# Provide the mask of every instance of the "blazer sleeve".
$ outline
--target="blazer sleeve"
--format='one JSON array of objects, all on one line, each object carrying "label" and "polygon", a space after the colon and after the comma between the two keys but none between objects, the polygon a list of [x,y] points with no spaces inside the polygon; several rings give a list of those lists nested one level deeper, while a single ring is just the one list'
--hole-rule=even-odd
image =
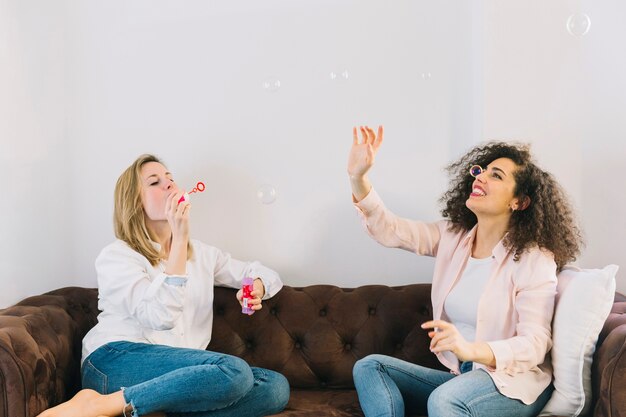
[{"label": "blazer sleeve", "polygon": [[510,375],[527,371],[542,363],[552,346],[551,325],[554,309],[557,285],[556,266],[551,253],[537,248],[525,254],[526,258],[516,273],[515,282],[514,306],[518,319],[516,326],[516,336],[503,340],[488,342],[496,359],[496,371],[503,371]]},{"label": "blazer sleeve", "polygon": [[386,247],[399,248],[421,255],[436,256],[439,242],[441,238],[441,228],[444,222],[434,223],[428,223],[398,217],[386,208],[376,191],[372,188],[368,195],[359,202],[354,202],[355,207],[368,234],[379,243]]}]

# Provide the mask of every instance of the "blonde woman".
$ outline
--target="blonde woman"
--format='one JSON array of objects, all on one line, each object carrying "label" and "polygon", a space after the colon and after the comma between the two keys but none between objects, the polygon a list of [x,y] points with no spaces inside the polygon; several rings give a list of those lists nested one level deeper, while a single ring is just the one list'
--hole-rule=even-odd
[{"label": "blonde woman", "polygon": [[[179,202],[183,193],[176,184],[172,175],[158,158],[152,155],[142,155],[121,174],[115,189],[114,223],[117,240],[103,249],[96,261],[100,314],[96,325],[83,339],[82,381],[84,389],[67,402],[43,412],[39,417],[159,416],[195,417],[214,416],[261,416],[281,412],[289,399],[289,384],[282,375],[270,370],[251,367],[240,358],[205,350],[211,338],[213,285],[240,288],[243,277],[254,277],[252,310],[261,310],[263,300],[275,295],[283,286],[277,273],[257,262],[248,263],[236,260],[220,250],[189,237],[189,221],[191,206],[188,201]],[[236,296],[241,304],[241,289]]]}]

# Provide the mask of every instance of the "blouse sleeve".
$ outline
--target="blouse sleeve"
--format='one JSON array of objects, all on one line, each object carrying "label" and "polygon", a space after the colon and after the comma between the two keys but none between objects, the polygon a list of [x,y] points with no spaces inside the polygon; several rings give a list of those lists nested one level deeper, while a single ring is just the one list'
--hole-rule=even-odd
[{"label": "blouse sleeve", "polygon": [[263,299],[269,299],[279,292],[283,285],[279,275],[277,272],[263,265],[257,261],[246,262],[233,259],[229,253],[223,252],[217,249],[217,257],[214,270],[215,284],[217,285],[235,288],[240,288],[243,278],[247,277],[254,278],[260,278],[265,288],[265,293]]},{"label": "blouse sleeve", "polygon": [[398,217],[386,208],[376,191],[372,188],[367,196],[359,202],[354,203],[358,213],[368,234],[379,243],[387,247],[399,248],[413,252],[419,255],[436,256],[441,234],[440,227],[444,227],[443,222],[437,223],[427,223]]},{"label": "blouse sleeve", "polygon": [[100,299],[108,299],[107,305],[121,310],[121,315],[134,317],[142,326],[156,330],[167,330],[173,328],[182,311],[183,306],[187,276],[169,276],[162,272],[151,278],[147,270],[148,263],[147,259],[124,244],[119,242],[104,249],[97,258],[95,263],[98,281]]}]

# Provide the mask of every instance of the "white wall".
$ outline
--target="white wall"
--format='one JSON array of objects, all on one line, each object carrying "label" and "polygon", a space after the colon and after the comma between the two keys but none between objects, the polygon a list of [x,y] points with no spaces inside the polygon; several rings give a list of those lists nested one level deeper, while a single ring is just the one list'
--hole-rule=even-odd
[{"label": "white wall", "polygon": [[[42,0],[0,0],[1,122],[2,161],[8,176],[10,204],[2,204],[0,255],[3,289],[0,306],[63,285],[96,286],[93,262],[100,249],[114,238],[111,224],[113,183],[137,155],[148,151],[162,157],[184,188],[203,180],[208,191],[193,196],[193,235],[244,259],[258,259],[278,270],[288,285],[323,283],[351,286],[373,283],[399,284],[430,281],[432,260],[380,247],[364,233],[351,205],[345,165],[353,124],[386,124],[386,140],[371,178],[388,205],[400,215],[429,220],[438,219],[438,199],[447,182],[442,167],[473,144],[487,138],[519,138],[532,142],[539,160],[559,177],[576,202],[590,243],[580,263],[593,268],[608,263],[626,264],[623,242],[623,193],[603,191],[606,183],[616,191],[624,188],[618,167],[626,152],[626,146],[617,140],[626,125],[618,110],[624,108],[624,61],[613,54],[624,34],[618,16],[626,10],[620,3],[525,2],[477,1],[336,1],[296,2],[284,0],[197,1],[175,2],[160,0],[49,2]],[[567,16],[582,9],[592,18],[591,31],[580,39],[565,32]],[[278,191],[275,203],[263,205],[255,194],[262,184],[270,184]],[[263,87],[263,82],[280,80],[280,87],[272,93]],[[617,287],[626,292],[622,271]]]},{"label": "white wall", "polygon": [[26,296],[72,283],[74,275],[74,256],[72,252],[73,224],[69,215],[72,205],[72,186],[69,168],[71,161],[66,130],[66,29],[64,1],[0,1],[0,164],[2,172],[2,197],[0,201],[0,307],[7,306]]},{"label": "white wall", "polygon": [[[623,45],[626,34],[623,18],[626,14],[626,3],[618,0],[584,1],[557,0],[548,2],[537,0],[501,3],[494,0],[485,2],[484,19],[487,23],[484,30],[484,136],[492,138],[510,138],[531,139],[541,164],[555,174],[574,200],[586,238],[586,248],[578,263],[582,267],[597,268],[614,262],[622,267],[617,280],[617,290],[626,293],[626,186],[623,169],[626,158],[626,58]],[[573,36],[566,28],[568,17],[582,13],[587,15],[591,23],[588,33],[580,37]]]},{"label": "white wall", "polygon": [[[401,213],[436,219],[436,200],[446,180],[439,173],[459,133],[469,131],[475,121],[460,109],[472,107],[472,51],[468,2],[461,8],[455,1],[429,7],[438,19],[422,14],[423,4],[410,1],[385,4],[378,2],[299,2],[297,7],[288,1],[221,3],[201,2],[182,9],[167,2],[149,2],[149,9],[139,2],[84,2],[74,8],[72,45],[71,132],[77,195],[74,238],[77,270],[86,285],[93,284],[92,263],[100,248],[112,239],[110,221],[113,184],[121,171],[141,152],[153,152],[163,157],[181,184],[189,188],[202,179],[209,189],[194,198],[193,219],[194,235],[244,259],[258,258],[280,271],[286,283],[297,285],[319,282],[350,286],[373,282],[401,283],[430,278],[431,261],[397,251],[384,251],[364,234],[352,206],[345,167],[353,123],[386,123],[389,137],[374,176],[388,202]],[[274,204],[262,205],[255,196],[259,186],[266,183],[275,186],[278,195]],[[269,93],[261,85],[270,76],[281,81],[279,90]],[[94,147],[98,157],[86,157]]]}]

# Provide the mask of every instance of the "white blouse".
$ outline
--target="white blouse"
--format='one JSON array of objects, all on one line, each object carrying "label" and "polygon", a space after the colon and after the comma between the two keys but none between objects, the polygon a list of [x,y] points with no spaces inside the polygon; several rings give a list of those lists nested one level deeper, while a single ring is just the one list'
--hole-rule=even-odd
[{"label": "white blouse", "polygon": [[455,325],[457,329],[466,340],[470,342],[474,342],[476,337],[476,331],[477,317],[479,302],[489,277],[492,275],[495,264],[494,258],[490,257],[480,259],[469,257],[464,270],[458,281],[448,295],[444,303],[444,311],[450,322]]},{"label": "white blouse", "polygon": [[[83,338],[82,361],[104,344],[115,341],[128,341],[190,348],[205,349],[210,341],[212,332],[214,285],[235,288],[239,288],[244,277],[261,278],[265,287],[265,299],[272,297],[282,288],[282,282],[276,272],[256,262],[244,262],[234,259],[227,253],[196,240],[190,240],[194,256],[186,263],[186,276],[168,276],[164,273],[165,262],[152,266],[146,258],[131,248],[123,240],[117,240],[102,250],[95,262],[98,282],[100,312],[97,324]],[[238,301],[233,297],[233,304]],[[160,248],[155,242],[155,247]]]}]

